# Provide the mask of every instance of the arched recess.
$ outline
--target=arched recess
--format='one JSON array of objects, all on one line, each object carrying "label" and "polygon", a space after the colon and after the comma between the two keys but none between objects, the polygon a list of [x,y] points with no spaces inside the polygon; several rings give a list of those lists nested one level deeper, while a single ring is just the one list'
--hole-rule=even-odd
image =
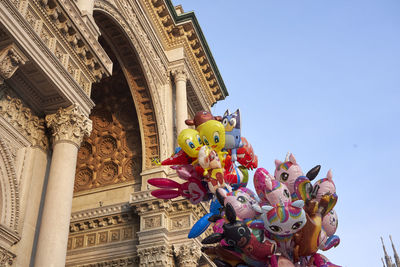
[{"label": "arched recess", "polygon": [[92,99],[96,105],[92,111],[90,117],[93,122],[93,130],[90,137],[84,140],[78,153],[78,158],[75,183],[75,192],[126,182],[138,185],[135,189],[139,190],[141,171],[153,168],[152,158],[160,156],[160,147],[159,128],[156,113],[156,109],[160,102],[154,104],[153,97],[154,93],[151,93],[143,69],[135,49],[127,36],[115,19],[106,11],[97,9],[93,14],[94,18],[102,33],[99,41],[113,62],[113,72],[111,76],[92,86]]},{"label": "arched recess", "polygon": [[1,216],[0,219],[0,224],[12,230],[17,231],[18,224],[19,218],[19,192],[16,172],[15,169],[12,154],[3,138],[0,138],[0,187],[1,191],[0,202],[1,200],[0,211]]},{"label": "arched recess", "polygon": [[[165,158],[168,156],[167,143],[167,135],[165,119],[165,112],[161,103],[160,86],[165,83],[156,78],[155,69],[149,66],[152,64],[161,65],[161,61],[152,47],[151,42],[138,20],[138,16],[132,12],[134,12],[128,1],[120,1],[117,7],[113,6],[110,2],[101,0],[96,0],[94,4],[94,17],[103,37],[111,43],[114,51],[117,51],[116,55],[123,69],[124,74],[130,87],[139,119],[139,123],[142,131],[143,157],[143,171],[154,167],[151,161],[154,157]],[[162,66],[162,76],[167,76],[165,67]],[[120,9],[124,9],[126,16],[121,14]],[[157,136],[154,136],[153,131],[157,131]]]}]

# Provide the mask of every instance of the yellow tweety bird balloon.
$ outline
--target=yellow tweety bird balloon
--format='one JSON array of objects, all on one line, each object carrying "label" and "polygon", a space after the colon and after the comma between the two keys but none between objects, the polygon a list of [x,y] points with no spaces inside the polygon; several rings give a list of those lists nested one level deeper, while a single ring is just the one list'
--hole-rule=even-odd
[{"label": "yellow tweety bird balloon", "polygon": [[199,132],[204,145],[207,145],[217,152],[219,152],[224,148],[225,144],[225,129],[222,123],[216,120],[210,120],[198,126],[197,129]]},{"label": "yellow tweety bird balloon", "polygon": [[193,158],[197,158],[198,156],[199,151],[202,145],[202,142],[198,131],[193,129],[185,129],[180,132],[180,133],[178,137],[178,143],[179,145],[187,155]]}]

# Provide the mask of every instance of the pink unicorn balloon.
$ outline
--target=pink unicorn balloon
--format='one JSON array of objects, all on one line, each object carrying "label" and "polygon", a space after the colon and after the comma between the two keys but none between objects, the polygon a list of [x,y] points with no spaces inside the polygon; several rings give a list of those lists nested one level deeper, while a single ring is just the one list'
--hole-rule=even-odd
[{"label": "pink unicorn balloon", "polygon": [[330,169],[327,174],[326,178],[319,180],[314,184],[314,189],[317,185],[318,189],[316,198],[319,202],[321,198],[321,197],[325,195],[330,193],[332,195],[336,193],[336,188],[332,178],[332,172]]},{"label": "pink unicorn balloon", "polygon": [[282,162],[279,160],[275,160],[275,164],[276,168],[274,174],[275,179],[286,185],[289,190],[291,194],[295,194],[295,182],[298,177],[304,175],[300,167],[297,163],[295,158],[293,154],[290,154],[289,158],[284,162]]},{"label": "pink unicorn balloon", "polygon": [[273,178],[266,169],[262,168],[258,168],[254,175],[254,184],[257,194],[261,201],[261,205],[268,204],[274,206],[280,203],[282,204],[286,203],[291,202],[290,192],[285,184],[279,182]]}]

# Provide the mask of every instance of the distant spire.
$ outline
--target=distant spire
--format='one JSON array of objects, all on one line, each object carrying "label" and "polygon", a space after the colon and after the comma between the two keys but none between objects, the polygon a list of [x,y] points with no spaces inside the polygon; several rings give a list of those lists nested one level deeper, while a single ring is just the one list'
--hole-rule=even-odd
[{"label": "distant spire", "polygon": [[382,244],[383,247],[385,260],[387,267],[392,267],[392,263],[390,258],[388,254],[387,253],[383,240],[382,236],[381,238]]},{"label": "distant spire", "polygon": [[392,239],[391,235],[389,235],[392,247],[394,254],[394,256],[396,267],[400,267],[400,259],[397,253],[394,245]]},{"label": "distant spire", "polygon": [[383,264],[383,267],[386,267],[385,263],[382,257],[381,256],[381,260]]}]

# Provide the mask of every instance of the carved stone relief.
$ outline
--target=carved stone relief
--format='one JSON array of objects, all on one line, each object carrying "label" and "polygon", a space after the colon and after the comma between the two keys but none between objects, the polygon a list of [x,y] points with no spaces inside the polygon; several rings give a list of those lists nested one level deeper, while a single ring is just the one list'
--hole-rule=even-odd
[{"label": "carved stone relief", "polygon": [[139,248],[138,250],[138,254],[140,258],[140,262],[139,266],[143,267],[152,266],[174,266],[173,263],[173,252],[171,247],[167,245],[162,245],[156,246],[156,245],[151,247],[145,248]]},{"label": "carved stone relief", "polygon": [[12,266],[14,259],[17,256],[4,248],[0,247],[0,266],[9,267],[7,266]]},{"label": "carved stone relief", "polygon": [[9,79],[14,73],[20,65],[24,65],[28,60],[27,58],[15,44],[11,44],[7,46],[6,47],[0,48],[0,85],[5,79]]},{"label": "carved stone relief", "polygon": [[196,244],[193,242],[189,243],[187,243],[179,245],[174,245],[173,250],[174,248],[174,253],[178,260],[178,266],[194,266],[192,267],[198,266],[198,262],[201,256],[201,251],[200,246]]},{"label": "carved stone relief", "polygon": [[93,130],[89,138],[85,139],[80,148],[78,154],[75,183],[75,192],[91,189],[114,184],[126,182],[131,182],[140,183],[140,175],[142,163],[142,148],[138,118],[129,88],[125,78],[118,64],[114,64],[114,74],[100,83],[93,86],[92,94],[92,98],[96,105],[90,116],[93,121]]}]

